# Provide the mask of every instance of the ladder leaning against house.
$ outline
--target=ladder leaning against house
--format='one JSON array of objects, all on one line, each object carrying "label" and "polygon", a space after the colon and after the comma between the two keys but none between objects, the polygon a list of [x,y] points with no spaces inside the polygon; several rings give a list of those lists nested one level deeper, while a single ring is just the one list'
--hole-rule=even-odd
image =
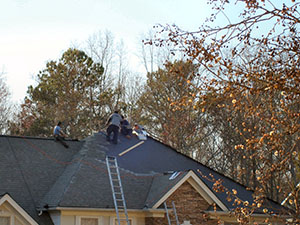
[{"label": "ladder leaning against house", "polygon": [[120,174],[118,166],[116,157],[110,156],[106,156],[106,160],[107,168],[111,186],[113,197],[115,208],[116,213],[117,215],[118,225],[121,225],[121,221],[126,221],[126,225],[130,225],[129,221],[128,216],[124,194],[121,181]]},{"label": "ladder leaning against house", "polygon": [[[167,207],[167,203],[165,201],[164,203],[165,210],[166,212],[166,216],[168,221],[168,225],[172,225],[173,224],[171,223],[175,221],[170,219],[169,211]],[[176,225],[179,225],[179,222],[176,210],[174,201],[172,201],[172,208],[175,219]]]}]

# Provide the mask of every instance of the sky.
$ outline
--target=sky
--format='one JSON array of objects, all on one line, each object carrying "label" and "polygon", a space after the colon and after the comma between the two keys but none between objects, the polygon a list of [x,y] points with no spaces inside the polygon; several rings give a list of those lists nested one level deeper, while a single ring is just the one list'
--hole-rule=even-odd
[{"label": "sky", "polygon": [[64,51],[70,47],[75,43],[81,43],[87,40],[89,36],[100,31],[109,31],[114,35],[116,40],[122,40],[127,48],[133,62],[137,54],[139,36],[148,32],[155,24],[175,24],[187,30],[194,30],[202,24],[207,16],[209,16],[210,7],[205,0],[0,0],[0,73],[4,71],[4,76],[12,94],[12,101],[19,103],[24,99],[28,85],[35,85],[34,78],[40,70],[45,69],[47,61],[59,59]]}]

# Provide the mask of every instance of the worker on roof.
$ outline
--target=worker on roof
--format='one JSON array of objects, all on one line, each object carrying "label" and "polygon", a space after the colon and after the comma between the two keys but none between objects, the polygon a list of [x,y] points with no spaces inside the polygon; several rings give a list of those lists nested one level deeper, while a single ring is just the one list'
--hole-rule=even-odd
[{"label": "worker on roof", "polygon": [[132,129],[129,122],[128,121],[124,116],[120,116],[122,117],[121,126],[121,133],[127,137],[127,138],[131,138]]},{"label": "worker on roof", "polygon": [[137,124],[135,124],[133,128],[132,134],[136,135],[140,140],[147,140],[147,133],[143,127]]},{"label": "worker on roof", "polygon": [[141,128],[143,127],[137,124],[134,124],[133,131],[138,134],[142,133],[143,128]]},{"label": "worker on roof", "polygon": [[107,121],[106,125],[109,125],[107,129],[107,140],[110,141],[112,140],[110,139],[111,133],[113,133],[113,137],[112,142],[115,144],[117,144],[118,138],[119,129],[122,119],[121,115],[120,115],[118,110],[116,110],[109,118]]},{"label": "worker on roof", "polygon": [[61,143],[61,145],[62,143],[64,147],[69,148],[69,146],[67,144],[64,140],[64,139],[67,135],[62,131],[61,126],[62,122],[61,124],[60,120],[54,128],[53,133],[55,140]]}]

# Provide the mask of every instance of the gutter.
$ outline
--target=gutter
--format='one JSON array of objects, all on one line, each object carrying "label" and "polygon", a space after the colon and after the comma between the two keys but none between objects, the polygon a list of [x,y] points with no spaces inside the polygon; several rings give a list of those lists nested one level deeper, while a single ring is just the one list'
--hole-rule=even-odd
[{"label": "gutter", "polygon": [[[111,208],[92,208],[74,207],[51,207],[47,209],[39,209],[39,211],[55,211],[59,210],[70,211],[100,211],[111,212],[115,212],[115,209]],[[151,209],[127,209],[127,211],[132,212],[140,212],[161,213],[165,213],[165,210],[163,209],[153,209],[149,208]]]}]

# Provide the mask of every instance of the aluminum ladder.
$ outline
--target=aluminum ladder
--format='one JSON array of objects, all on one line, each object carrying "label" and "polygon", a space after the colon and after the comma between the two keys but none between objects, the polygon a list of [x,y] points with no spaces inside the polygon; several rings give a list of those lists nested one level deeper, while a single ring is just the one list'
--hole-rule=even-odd
[{"label": "aluminum ladder", "polygon": [[111,186],[113,197],[115,208],[115,210],[117,215],[118,225],[121,225],[121,221],[126,221],[126,225],[130,225],[129,221],[128,216],[124,194],[123,190],[118,166],[116,157],[110,156],[106,156],[106,160],[107,168]]},{"label": "aluminum ladder", "polygon": [[[172,201],[172,208],[175,219],[176,225],[179,225],[179,222],[176,210],[174,201]],[[168,222],[168,225],[172,225],[172,223],[170,223],[174,221],[171,221],[170,216],[168,211],[167,204],[165,201],[164,204],[165,209]]]}]

